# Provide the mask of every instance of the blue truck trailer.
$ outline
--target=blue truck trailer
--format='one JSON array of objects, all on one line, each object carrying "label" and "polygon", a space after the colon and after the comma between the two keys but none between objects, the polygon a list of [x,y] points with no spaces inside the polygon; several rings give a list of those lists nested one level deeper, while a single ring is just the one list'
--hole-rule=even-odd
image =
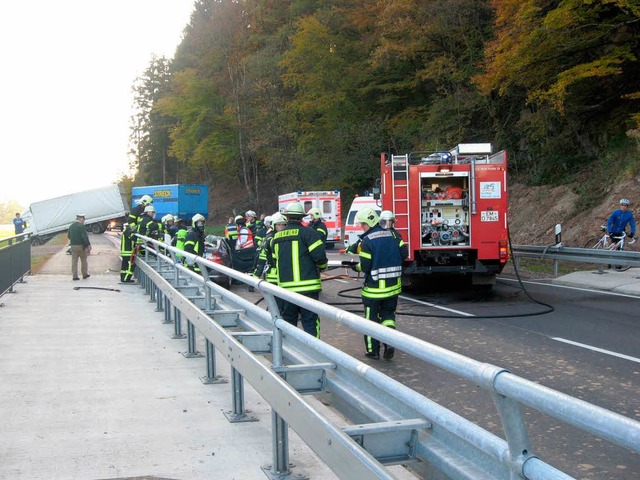
[{"label": "blue truck trailer", "polygon": [[198,213],[208,219],[208,186],[204,184],[171,184],[169,185],[142,186],[132,187],[132,207],[138,204],[142,195],[150,195],[153,199],[153,205],[156,211],[156,218],[158,219],[167,214],[177,215],[180,218],[189,222],[194,215]]}]

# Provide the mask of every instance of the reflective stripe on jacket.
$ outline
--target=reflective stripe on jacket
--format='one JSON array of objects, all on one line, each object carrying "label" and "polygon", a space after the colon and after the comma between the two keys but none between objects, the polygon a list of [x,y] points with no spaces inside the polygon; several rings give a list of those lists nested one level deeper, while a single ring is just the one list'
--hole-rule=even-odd
[{"label": "reflective stripe on jacket", "polygon": [[391,231],[383,229],[377,224],[363,236],[361,247],[359,268],[365,275],[362,296],[369,298],[387,298],[401,293],[402,255],[400,242],[403,240],[394,235]]},{"label": "reflective stripe on jacket", "polygon": [[322,290],[320,275],[320,269],[325,269],[328,263],[324,244],[320,239],[317,233],[311,228],[302,226],[300,222],[289,221],[284,229],[275,233],[273,240],[273,251],[276,261],[279,286],[298,292],[310,292]]}]

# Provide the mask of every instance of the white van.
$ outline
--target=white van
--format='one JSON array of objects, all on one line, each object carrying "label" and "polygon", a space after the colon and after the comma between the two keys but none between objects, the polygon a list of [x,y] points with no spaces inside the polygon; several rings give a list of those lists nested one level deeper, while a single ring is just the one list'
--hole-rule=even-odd
[{"label": "white van", "polygon": [[344,230],[345,233],[344,238],[344,248],[346,249],[358,240],[359,235],[363,234],[364,232],[360,225],[355,223],[355,217],[357,212],[364,207],[370,207],[374,209],[379,216],[381,212],[381,205],[378,204],[378,201],[373,198],[373,195],[366,195],[364,196],[356,196],[353,201],[348,212]]}]

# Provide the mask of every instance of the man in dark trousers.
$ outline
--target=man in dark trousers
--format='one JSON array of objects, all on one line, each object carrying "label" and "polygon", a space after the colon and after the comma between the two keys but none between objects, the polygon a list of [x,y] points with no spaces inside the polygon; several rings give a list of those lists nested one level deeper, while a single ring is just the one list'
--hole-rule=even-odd
[{"label": "man in dark trousers", "polygon": [[[313,299],[317,300],[322,289],[320,272],[327,268],[328,262],[324,244],[316,232],[308,227],[302,226],[301,221],[306,214],[301,203],[293,202],[287,206],[285,214],[288,221],[284,229],[274,234],[273,241],[273,253],[278,274],[278,286],[288,289]],[[320,321],[318,316],[315,312],[307,310],[291,302],[283,301],[282,312],[282,319],[295,326],[300,319],[304,331],[320,339]]]},{"label": "man in dark trousers", "polygon": [[91,245],[84,225],[85,221],[85,214],[77,214],[76,221],[71,224],[68,230],[68,236],[70,244],[70,248],[72,257],[72,264],[71,268],[73,280],[79,280],[78,273],[78,260],[80,260],[82,277],[84,280],[91,276],[88,272],[88,266],[87,257],[91,250]]},{"label": "man in dark trousers", "polygon": [[[401,292],[401,282],[403,255],[400,243],[402,239],[393,235],[392,231],[384,229],[378,224],[379,218],[375,211],[369,207],[364,207],[358,211],[355,219],[362,227],[364,231],[360,248],[359,258],[360,262],[354,266],[354,270],[365,274],[363,287],[361,293],[366,318],[387,327],[396,329],[395,312],[397,307],[398,297]],[[365,335],[365,356],[375,359],[380,359],[380,342],[375,338]],[[392,359],[394,355],[394,348],[385,344],[383,357],[388,360]]]}]

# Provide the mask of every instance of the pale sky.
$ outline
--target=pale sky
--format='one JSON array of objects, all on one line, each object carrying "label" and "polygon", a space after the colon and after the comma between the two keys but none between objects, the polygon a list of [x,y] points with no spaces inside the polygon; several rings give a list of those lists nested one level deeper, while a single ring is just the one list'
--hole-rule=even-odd
[{"label": "pale sky", "polygon": [[0,2],[0,176],[0,202],[16,201],[26,208],[32,202],[93,188],[109,185],[128,172],[128,139],[133,96],[131,89],[135,79],[143,74],[153,55],[172,58],[190,18],[195,0],[30,0],[24,1],[9,0]]}]

